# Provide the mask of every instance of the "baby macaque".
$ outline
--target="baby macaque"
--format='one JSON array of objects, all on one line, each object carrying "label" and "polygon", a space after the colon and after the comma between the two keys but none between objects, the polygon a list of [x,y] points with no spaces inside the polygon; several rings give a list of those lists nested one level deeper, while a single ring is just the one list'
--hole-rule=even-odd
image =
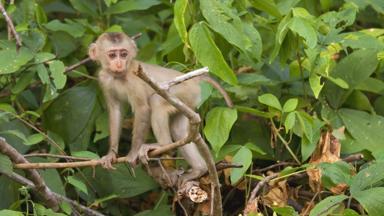
[{"label": "baby macaque", "polygon": [[[137,70],[141,67],[144,72],[153,78],[158,82],[163,82],[168,81],[183,74],[174,70],[141,62],[135,59],[138,51],[134,40],[123,33],[105,33],[98,37],[96,42],[91,44],[89,50],[89,55],[91,59],[101,64],[101,69],[98,74],[98,79],[104,94],[108,109],[109,115],[109,130],[110,134],[109,141],[110,148],[108,153],[101,158],[103,168],[113,169],[112,163],[116,160],[121,129],[122,112],[121,107],[122,103],[128,102],[131,106],[134,113],[133,131],[131,148],[127,156],[128,162],[132,165],[136,165],[138,159],[147,164],[148,152],[157,148],[162,145],[166,145],[183,138],[188,134],[189,123],[188,119],[175,108],[153,90],[149,85],[136,75]],[[169,89],[170,93],[178,98],[194,110],[200,101],[200,88],[199,83],[203,80],[207,81],[220,91],[224,96],[228,105],[232,106],[231,102],[228,96],[218,83],[206,76],[204,77],[196,77],[174,86]],[[189,143],[179,148],[182,155],[191,167],[191,171],[182,176],[183,181],[194,179],[199,177],[207,171],[207,166],[194,143]],[[158,144],[146,144],[145,140],[150,128],[151,127]]]}]

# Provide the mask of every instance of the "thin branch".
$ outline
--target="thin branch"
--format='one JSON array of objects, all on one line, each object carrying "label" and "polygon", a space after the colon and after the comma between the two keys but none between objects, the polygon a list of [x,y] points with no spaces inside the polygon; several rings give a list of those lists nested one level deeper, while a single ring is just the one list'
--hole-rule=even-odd
[{"label": "thin branch", "polygon": [[183,75],[177,77],[169,81],[165,82],[161,84],[160,85],[161,88],[168,90],[171,86],[175,85],[180,84],[180,83],[193,78],[199,76],[203,75],[209,72],[209,71],[208,67],[204,67],[187,73]]},{"label": "thin branch", "polygon": [[360,153],[356,153],[358,154],[354,154],[347,156],[348,157],[341,159],[344,161],[349,163],[351,162],[358,161],[364,159],[364,155]]},{"label": "thin branch", "polygon": [[0,1],[0,10],[4,17],[10,30],[11,30],[12,34],[15,38],[16,42],[16,49],[19,50],[19,49],[22,45],[22,43],[21,39],[15,29],[15,27],[11,19],[7,13],[2,3]]},{"label": "thin branch", "polygon": [[248,200],[248,203],[250,203],[255,199],[258,192],[265,184],[277,177],[278,177],[279,173],[275,173],[271,175],[264,178],[263,180],[259,181],[255,188],[252,191],[250,197]]},{"label": "thin branch", "polygon": [[26,157],[47,157],[63,159],[75,160],[88,161],[91,159],[89,158],[79,157],[63,155],[59,155],[46,153],[30,153],[32,154],[27,154],[23,156]]},{"label": "thin branch", "polygon": [[84,59],[79,62],[65,68],[64,74],[65,73],[69,72],[77,68],[86,63],[91,61],[92,60],[88,57]]},{"label": "thin branch", "polygon": [[[51,208],[54,210],[58,210],[59,208],[59,203],[58,199],[54,196],[52,191],[46,186],[45,182],[36,169],[30,169],[25,171],[28,175],[30,179],[36,186],[36,190],[43,200],[47,207]],[[0,153],[6,155],[10,158],[13,163],[28,163],[28,162],[17,150],[7,143],[5,139],[1,137],[0,138]]]},{"label": "thin branch", "polygon": [[142,33],[138,33],[132,36],[131,35],[131,39],[136,40],[142,36]]},{"label": "thin branch", "polygon": [[[104,215],[94,210],[80,204],[76,201],[70,199],[60,194],[58,194],[54,192],[52,192],[57,199],[68,203],[75,208],[80,211],[81,211],[87,215],[98,216],[104,216]],[[26,178],[18,174],[13,172],[14,173],[1,173],[6,176],[12,180],[19,183],[32,189],[33,191],[38,192],[36,185],[33,182]]]}]

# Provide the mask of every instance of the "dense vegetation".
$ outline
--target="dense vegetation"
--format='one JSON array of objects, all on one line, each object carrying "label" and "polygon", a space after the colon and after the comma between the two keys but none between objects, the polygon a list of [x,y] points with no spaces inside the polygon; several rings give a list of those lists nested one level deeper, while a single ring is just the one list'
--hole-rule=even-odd
[{"label": "dense vegetation", "polygon": [[[23,44],[19,50],[3,16],[0,23],[0,135],[21,154],[44,153],[91,158],[98,158],[106,153],[108,146],[108,119],[105,104],[96,80],[97,64],[88,62],[73,70],[67,68],[86,58],[89,44],[103,32],[124,32],[130,35],[143,34],[137,41],[140,60],[176,69],[185,72],[204,66],[209,66],[211,75],[221,82],[235,103],[235,109],[227,108],[221,96],[208,85],[201,86],[205,102],[198,109],[205,122],[201,131],[209,143],[216,162],[224,160],[244,167],[220,172],[224,215],[237,215],[245,210],[255,214],[276,215],[383,215],[384,209],[384,51],[384,0],[175,0],[17,0],[13,1],[1,1],[12,20]],[[127,165],[121,163],[114,172],[99,167],[38,170],[51,190],[107,215],[172,215],[172,199],[174,191],[161,189],[141,167],[135,168],[134,176]],[[0,215],[70,215],[73,211],[65,201],[57,213],[48,208],[32,191],[7,177],[14,172],[24,175],[23,171],[13,168],[9,157],[0,153]],[[121,156],[129,151],[132,114],[127,106],[120,151]],[[42,157],[26,157],[31,162],[58,162],[58,158]],[[253,198],[251,193],[259,182],[266,183]],[[209,213],[209,204],[199,204],[199,211]]]}]

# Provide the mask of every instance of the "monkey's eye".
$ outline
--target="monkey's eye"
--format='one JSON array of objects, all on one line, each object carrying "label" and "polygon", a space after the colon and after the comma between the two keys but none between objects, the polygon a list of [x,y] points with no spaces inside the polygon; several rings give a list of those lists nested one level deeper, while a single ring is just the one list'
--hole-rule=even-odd
[{"label": "monkey's eye", "polygon": [[116,54],[113,52],[111,53],[110,54],[109,52],[108,57],[112,59],[116,58]]},{"label": "monkey's eye", "polygon": [[120,55],[121,58],[126,58],[128,56],[128,52],[121,52]]}]

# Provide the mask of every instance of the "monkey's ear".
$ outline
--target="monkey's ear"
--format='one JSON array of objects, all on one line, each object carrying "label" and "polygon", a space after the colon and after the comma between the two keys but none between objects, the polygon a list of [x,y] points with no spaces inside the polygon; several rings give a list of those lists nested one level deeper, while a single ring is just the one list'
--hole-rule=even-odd
[{"label": "monkey's ear", "polygon": [[91,43],[93,44],[90,44],[88,53],[90,58],[93,60],[97,60],[98,59],[97,52],[97,47],[96,43]]}]

